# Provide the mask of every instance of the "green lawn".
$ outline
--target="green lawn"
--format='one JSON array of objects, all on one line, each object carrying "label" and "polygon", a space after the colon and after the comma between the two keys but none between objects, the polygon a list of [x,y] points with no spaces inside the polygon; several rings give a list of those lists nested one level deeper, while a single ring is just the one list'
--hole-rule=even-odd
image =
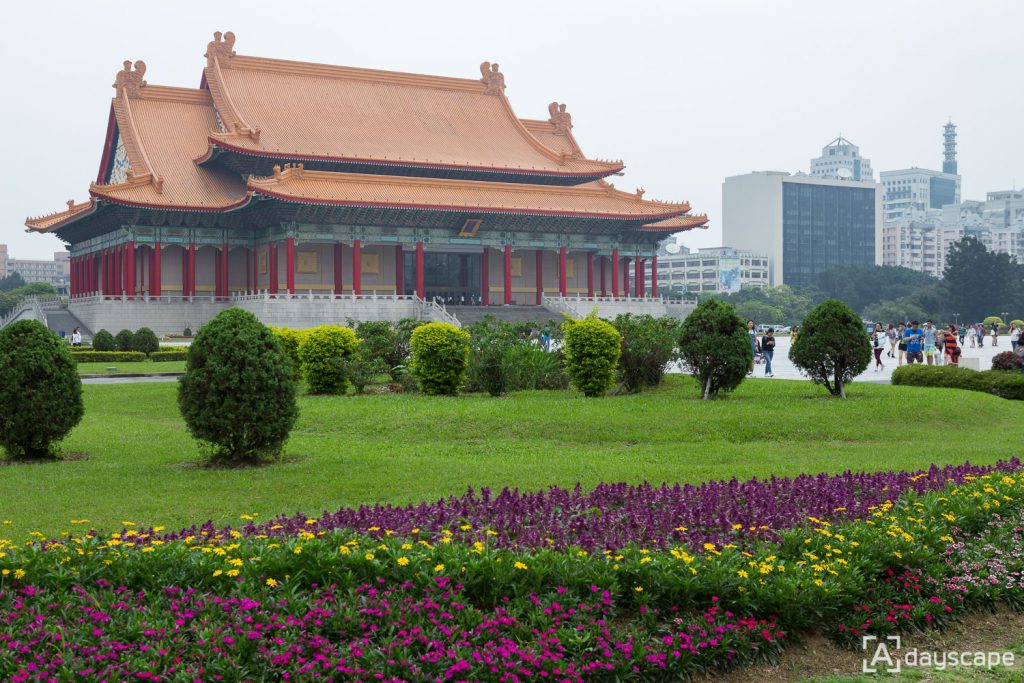
[{"label": "green lawn", "polygon": [[975,392],[857,384],[851,388],[851,399],[837,402],[807,382],[749,381],[725,401],[701,402],[692,380],[672,378],[664,389],[638,395],[589,400],[568,392],[527,392],[499,400],[479,395],[444,398],[404,395],[300,398],[301,417],[285,450],[285,463],[256,469],[212,470],[195,466],[201,454],[179,418],[173,382],[85,386],[86,416],[63,445],[66,451],[89,456],[58,463],[0,466],[0,518],[13,521],[2,535],[17,538],[34,529],[49,534],[68,528],[68,520],[86,518],[102,529],[126,521],[175,527],[211,519],[221,523],[237,522],[239,514],[316,513],[358,503],[419,501],[464,492],[467,486],[516,486],[532,491],[552,484],[592,486],[603,481],[699,482],[707,479],[860,469],[919,468],[933,463],[986,462],[1021,454],[1024,441],[1024,405]]},{"label": "green lawn", "polygon": [[[105,374],[138,373],[183,372],[185,367],[185,361],[167,361],[155,362],[146,360],[134,362],[81,362],[77,364],[79,374]],[[107,370],[116,367],[116,371]]]}]

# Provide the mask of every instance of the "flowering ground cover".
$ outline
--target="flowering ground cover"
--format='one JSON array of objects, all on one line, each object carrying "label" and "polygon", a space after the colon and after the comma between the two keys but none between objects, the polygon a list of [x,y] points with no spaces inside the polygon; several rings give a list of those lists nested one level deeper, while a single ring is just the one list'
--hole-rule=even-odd
[{"label": "flowering ground cover", "polygon": [[[700,671],[725,669],[776,656],[786,642],[812,630],[853,645],[863,635],[937,627],[972,609],[1023,604],[1024,471],[1015,460],[988,470],[970,466],[877,476],[882,491],[856,491],[856,509],[773,517],[773,533],[695,543],[685,538],[650,544],[632,538],[617,548],[572,542],[572,525],[561,529],[558,543],[517,544],[489,521],[448,515],[446,527],[374,528],[330,523],[331,517],[280,520],[233,529],[206,526],[180,533],[128,524],[113,532],[75,530],[59,538],[0,543],[0,680],[122,680],[331,680],[670,680]],[[690,491],[762,490],[783,508],[803,486],[780,481],[717,484]],[[664,498],[641,486],[634,494],[656,508]],[[732,520],[709,514],[709,527],[720,529]],[[801,494],[810,500],[813,488],[831,496],[827,480]],[[600,499],[612,510],[621,497]]]}]

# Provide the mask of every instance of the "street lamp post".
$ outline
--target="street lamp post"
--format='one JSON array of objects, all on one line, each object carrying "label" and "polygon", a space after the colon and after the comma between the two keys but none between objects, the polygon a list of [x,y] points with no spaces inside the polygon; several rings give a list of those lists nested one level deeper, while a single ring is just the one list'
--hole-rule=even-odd
[{"label": "street lamp post", "polygon": [[958,319],[959,315],[959,313],[954,313],[955,319],[955,326],[958,327],[959,327]]}]

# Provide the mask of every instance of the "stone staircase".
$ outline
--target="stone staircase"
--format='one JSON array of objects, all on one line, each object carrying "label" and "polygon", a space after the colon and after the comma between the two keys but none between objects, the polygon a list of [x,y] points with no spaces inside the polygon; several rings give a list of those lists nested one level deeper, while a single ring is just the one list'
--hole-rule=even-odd
[{"label": "stone staircase", "polygon": [[47,327],[59,335],[63,333],[64,338],[69,339],[75,327],[79,327],[83,338],[83,342],[87,343],[91,342],[93,336],[92,331],[85,327],[70,311],[63,307],[45,311],[46,315],[46,323]]},{"label": "stone staircase", "polygon": [[562,316],[541,306],[517,305],[464,306],[454,305],[448,305],[447,310],[456,317],[463,326],[467,326],[482,320],[485,316],[490,315],[497,319],[509,322],[536,322],[543,324],[553,320],[560,321]]}]

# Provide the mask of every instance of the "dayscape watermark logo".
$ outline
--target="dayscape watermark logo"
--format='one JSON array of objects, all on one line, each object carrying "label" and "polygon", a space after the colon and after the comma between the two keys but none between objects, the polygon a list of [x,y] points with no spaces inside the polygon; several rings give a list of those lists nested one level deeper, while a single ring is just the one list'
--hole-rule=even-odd
[{"label": "dayscape watermark logo", "polygon": [[886,636],[883,640],[876,636],[862,636],[862,647],[869,655],[862,660],[862,673],[899,673],[904,668],[927,668],[937,670],[959,667],[970,667],[982,669],[992,669],[996,667],[1013,667],[1015,662],[1015,654],[1009,651],[1005,651],[923,650],[915,647],[903,651],[901,636]]}]

